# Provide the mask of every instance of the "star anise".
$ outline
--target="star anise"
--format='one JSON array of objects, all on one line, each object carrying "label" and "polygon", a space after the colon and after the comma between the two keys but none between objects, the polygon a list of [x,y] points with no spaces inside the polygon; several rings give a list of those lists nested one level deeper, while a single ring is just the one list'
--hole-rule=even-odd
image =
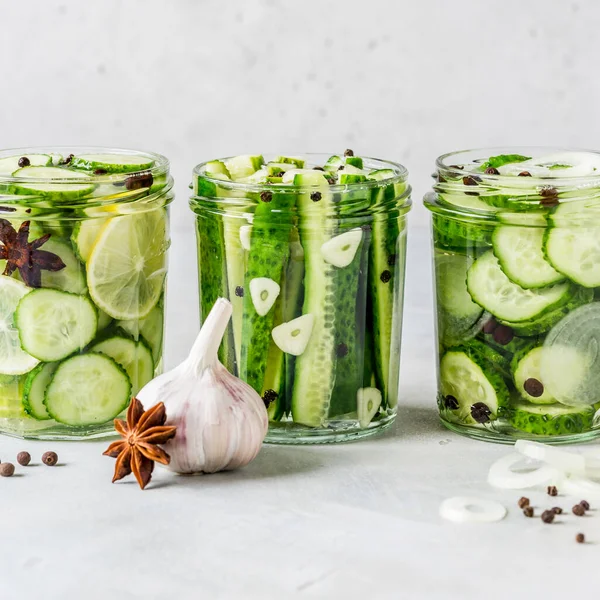
[{"label": "star anise", "polygon": [[133,473],[143,490],[151,479],[155,461],[167,465],[170,461],[170,457],[159,445],[165,443],[174,437],[176,432],[176,426],[165,426],[166,418],[166,411],[164,403],[160,402],[145,412],[143,406],[137,398],[133,398],[127,412],[126,421],[115,419],[114,424],[116,430],[122,436],[124,440],[113,442],[103,454],[117,459],[113,479],[113,483]]},{"label": "star anise", "polygon": [[46,234],[36,240],[29,242],[30,221],[25,221],[20,225],[18,233],[7,219],[0,219],[0,259],[7,260],[3,275],[11,276],[17,268],[26,286],[37,288],[41,287],[41,270],[59,271],[66,266],[60,257],[53,253],[38,249],[50,239],[51,234]]}]

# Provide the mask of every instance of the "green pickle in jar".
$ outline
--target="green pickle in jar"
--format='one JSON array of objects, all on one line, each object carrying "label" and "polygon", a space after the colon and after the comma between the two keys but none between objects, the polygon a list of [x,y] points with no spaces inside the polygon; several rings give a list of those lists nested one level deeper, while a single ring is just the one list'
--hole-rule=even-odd
[{"label": "green pickle in jar", "polygon": [[168,206],[173,198],[167,160],[159,155],[130,151],[91,148],[53,149],[20,149],[0,152],[0,432],[23,437],[58,439],[94,437],[113,433],[113,419],[123,413],[133,396],[162,369],[164,306],[168,245]]},{"label": "green pickle in jar", "polygon": [[438,366],[438,405],[442,422],[454,431],[480,439],[511,443],[521,437],[556,443],[591,440],[600,433],[600,217],[600,153],[558,149],[526,148],[465,151],[444,155],[438,159],[433,191],[426,195],[425,204],[432,213],[432,225],[439,357]]},{"label": "green pickle in jar", "polygon": [[222,363],[257,390],[268,406],[271,424],[267,440],[276,443],[314,443],[349,440],[380,432],[393,422],[397,409],[406,237],[406,216],[411,204],[406,168],[394,163],[361,157],[348,150],[340,155],[273,156],[245,155],[204,163],[194,169],[194,195],[190,201],[197,225],[201,317],[205,317],[219,295],[232,300],[233,320],[219,352]]}]

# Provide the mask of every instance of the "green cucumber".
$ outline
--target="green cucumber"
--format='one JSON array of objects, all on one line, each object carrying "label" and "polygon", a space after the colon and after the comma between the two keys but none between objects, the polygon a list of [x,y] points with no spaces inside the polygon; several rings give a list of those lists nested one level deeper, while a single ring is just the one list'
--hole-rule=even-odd
[{"label": "green cucumber", "polygon": [[545,287],[565,280],[564,275],[554,269],[544,256],[543,247],[545,229],[536,227],[500,226],[495,229],[492,237],[493,251],[499,262],[500,266],[509,279],[523,288],[531,289]]},{"label": "green cucumber", "polygon": [[[70,200],[82,198],[92,193],[95,186],[91,181],[90,176],[84,173],[57,167],[44,167],[28,166],[16,170],[11,176],[17,179],[25,178],[21,181],[11,184],[11,191],[18,195],[33,195],[45,198],[52,201],[57,200]],[[42,180],[38,183],[34,182],[36,179]]]},{"label": "green cucumber", "polygon": [[[303,318],[311,315],[314,321],[311,336],[303,353],[296,358],[294,384],[292,395],[291,410],[294,422],[311,427],[322,427],[328,414],[331,395],[335,381],[336,303],[334,279],[335,267],[324,260],[321,251],[322,245],[335,235],[333,219],[335,208],[328,181],[321,171],[307,171],[294,175],[294,185],[304,188],[298,195],[299,229],[301,241],[305,254],[305,268]],[[316,193],[320,194],[317,202],[310,198]]]},{"label": "green cucumber", "polygon": [[125,173],[143,171],[151,169],[154,165],[154,160],[150,158],[144,159],[139,155],[115,154],[80,154],[72,157],[69,163],[69,167],[92,172],[98,170],[105,171],[109,174]]},{"label": "green cucumber", "polygon": [[53,271],[41,270],[41,283],[43,288],[55,289],[76,294],[85,294],[87,291],[87,285],[84,270],[81,264],[75,255],[70,244],[51,237],[40,249],[57,255],[64,263],[65,267],[57,271]]},{"label": "green cucumber", "polygon": [[[513,358],[511,365],[515,386],[523,399],[533,404],[551,404],[556,403],[556,400],[544,385],[540,367],[544,350],[543,346],[529,346],[516,354]],[[564,376],[569,377],[568,373]]]},{"label": "green cucumber", "polygon": [[325,171],[336,173],[339,169],[345,165],[344,159],[337,155],[333,155],[328,159],[324,165]]},{"label": "green cucumber", "polygon": [[473,257],[458,254],[435,251],[435,272],[438,324],[438,334],[442,343],[448,346],[453,346],[476,335],[480,329],[476,327],[483,313],[483,309],[473,301],[467,289],[466,283],[467,271],[474,261]]},{"label": "green cucumber", "polygon": [[305,167],[305,161],[302,157],[281,156],[281,155],[277,157],[271,162],[289,164],[294,166],[295,168],[302,169]]},{"label": "green cucumber", "polygon": [[571,435],[585,432],[591,429],[595,410],[591,407],[571,407],[560,404],[547,404],[543,405],[524,402],[518,402],[509,410],[509,421],[514,428],[530,434],[548,436]]},{"label": "green cucumber", "polygon": [[27,352],[41,361],[50,362],[61,360],[85,347],[96,336],[97,326],[97,313],[95,307],[87,297],[49,289],[37,289],[24,296],[19,303],[15,315],[15,321],[22,347]]},{"label": "green cucumber", "polygon": [[39,360],[27,353],[21,346],[18,330],[15,326],[15,314],[22,299],[33,291],[19,281],[8,276],[0,275],[0,374],[5,375],[20,375],[29,372],[38,364]]},{"label": "green cucumber", "polygon": [[[264,160],[261,155],[240,155],[224,161],[227,170],[230,174],[231,179],[238,180],[253,174],[263,166]],[[284,161],[277,160],[277,162],[282,162]]]},{"label": "green cucumber", "polygon": [[[252,224],[250,249],[247,259],[247,266],[244,283],[241,356],[240,377],[260,393],[263,389],[264,379],[271,340],[271,333],[275,325],[275,311],[271,307],[267,311],[257,310],[256,297],[252,292],[253,283],[259,281],[270,282],[278,290],[270,295],[269,305],[273,307],[281,286],[284,270],[290,254],[289,240],[293,224],[293,212],[296,196],[290,193],[273,191],[261,193],[261,198],[256,207]],[[240,244],[238,231],[237,244]],[[265,297],[269,294],[265,288]]]},{"label": "green cucumber", "polygon": [[363,385],[364,358],[365,354],[364,344],[367,308],[367,281],[369,262],[370,236],[368,231],[359,230],[362,234],[351,263],[345,267],[336,269],[335,279],[336,359],[336,375],[329,408],[329,418],[340,417],[357,411],[357,392]]},{"label": "green cucumber", "polygon": [[519,163],[528,160],[531,158],[523,155],[517,154],[508,154],[504,155],[500,155],[494,156],[489,157],[487,161],[480,165],[479,170],[484,171],[488,168],[498,168],[508,164]]},{"label": "green cucumber", "polygon": [[503,354],[480,340],[474,339],[461,346],[462,351],[476,362],[492,367],[505,378],[510,378],[512,374],[510,367],[510,360]]},{"label": "green cucumber", "polygon": [[434,214],[432,217],[434,242],[437,248],[445,248],[451,250],[455,249],[474,248],[481,246],[485,247],[491,245],[492,227],[463,221],[440,215]]},{"label": "green cucumber", "polygon": [[[223,238],[223,227],[219,216],[214,214],[210,211],[205,210],[196,215],[196,234],[199,262],[199,287],[201,324],[208,315],[214,304],[219,297],[227,297],[228,291],[227,273],[225,259],[225,248]],[[233,371],[235,367],[235,353],[231,328],[228,328],[219,350],[219,360]]]},{"label": "green cucumber", "polygon": [[135,341],[123,337],[113,336],[93,345],[90,349],[91,352],[98,353],[108,356],[114,360],[126,370],[132,387],[131,392],[133,396],[137,395],[140,389],[154,377],[154,365],[152,357],[152,353],[148,346],[142,341]]},{"label": "green cucumber", "polygon": [[29,166],[48,166],[52,165],[52,157],[47,154],[24,154],[26,155],[12,156],[0,158],[0,175],[4,176],[8,176],[10,175],[20,168],[19,162],[22,158],[26,158],[29,162]]},{"label": "green cucumber", "polygon": [[116,324],[128,334],[132,336],[135,341],[144,340],[152,350],[152,358],[155,366],[159,363],[162,353],[164,330],[164,308],[163,301],[162,301],[151,310],[147,317],[140,319],[120,321]]},{"label": "green cucumber", "polygon": [[90,353],[82,355],[76,355],[63,361],[58,367],[47,389],[44,402],[49,415],[58,422],[73,426],[85,426],[105,423],[118,416],[128,405],[131,393],[131,384],[126,371],[111,358],[101,354]]},{"label": "green cucumber", "polygon": [[363,168],[363,160],[361,157],[355,156],[347,156],[346,155],[345,160],[346,165],[350,165],[357,168],[362,170]]},{"label": "green cucumber", "polygon": [[41,363],[32,371],[26,376],[23,394],[23,406],[26,413],[30,416],[37,420],[48,420],[51,418],[47,411],[44,401],[46,391],[59,364],[56,361],[51,363]]},{"label": "green cucumber", "polygon": [[571,285],[567,283],[559,283],[549,287],[537,289],[527,290],[512,282],[503,272],[497,259],[492,252],[488,251],[477,259],[469,269],[467,273],[467,288],[474,301],[499,319],[514,322],[523,322],[535,319],[567,302],[571,294]]},{"label": "green cucumber", "polygon": [[[502,377],[493,366],[473,349],[469,350],[460,347],[450,350],[443,355],[440,364],[440,385],[442,414],[452,421],[464,424],[473,425],[495,420],[501,413],[501,409],[507,406],[510,396],[509,391]],[[478,409],[483,408],[482,404],[490,411],[486,419],[476,418]]]},{"label": "green cucumber", "polygon": [[231,175],[224,162],[217,160],[213,160],[215,161],[210,161],[205,164],[205,171],[208,176],[212,176],[216,175],[223,176],[228,179],[231,179]]}]

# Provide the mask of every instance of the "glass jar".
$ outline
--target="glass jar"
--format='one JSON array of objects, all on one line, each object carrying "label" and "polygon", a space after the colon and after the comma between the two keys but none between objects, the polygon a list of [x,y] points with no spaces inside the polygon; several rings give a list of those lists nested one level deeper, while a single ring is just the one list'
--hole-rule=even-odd
[{"label": "glass jar", "polygon": [[164,298],[169,240],[167,207],[173,198],[168,159],[155,154],[99,148],[23,148],[0,151],[0,432],[21,437],[52,439],[86,438],[114,434],[113,419],[123,413],[133,395],[162,369]]},{"label": "glass jar", "polygon": [[532,147],[471,150],[447,154],[438,158],[434,189],[424,200],[432,215],[437,324],[439,347],[437,402],[443,424],[453,431],[483,440],[510,443],[521,437],[555,444],[585,441],[600,435],[600,423],[600,257],[600,153]]},{"label": "glass jar", "polygon": [[267,441],[274,443],[323,443],[360,438],[381,431],[394,421],[397,407],[406,241],[406,214],[410,207],[410,191],[404,166],[375,159],[355,157],[347,151],[348,156],[307,155],[300,157],[243,156],[204,163],[194,168],[194,194],[190,205],[196,215],[199,267],[201,320],[219,296],[229,298],[234,305],[233,318],[219,356],[227,368],[254,387],[267,404],[271,422]]}]

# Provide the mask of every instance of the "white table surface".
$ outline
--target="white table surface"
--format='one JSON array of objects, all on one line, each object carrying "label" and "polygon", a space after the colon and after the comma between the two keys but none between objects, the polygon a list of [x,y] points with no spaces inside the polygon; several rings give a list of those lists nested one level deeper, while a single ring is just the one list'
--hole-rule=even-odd
[{"label": "white table surface", "polygon": [[[256,460],[242,471],[206,476],[182,477],[158,468],[149,488],[143,493],[132,478],[111,486],[114,460],[100,456],[108,442],[54,443],[0,438],[0,460],[13,462],[17,452],[27,448],[37,464],[18,468],[14,478],[0,480],[0,600],[166,599],[275,598],[453,598],[462,599],[592,597],[600,558],[600,518],[565,516],[552,525],[524,518],[515,504],[521,493],[496,491],[486,484],[487,469],[494,459],[510,451],[505,447],[462,439],[439,426],[434,405],[434,350],[427,232],[415,228],[409,234],[410,246],[400,406],[397,426],[381,437],[353,444],[319,447],[264,447]],[[171,366],[185,354],[197,328],[194,241],[190,231],[175,231],[170,276],[167,360]],[[456,525],[440,520],[437,507],[446,496],[472,494],[501,501],[510,509],[504,522],[488,525]],[[527,493],[536,507],[563,506],[569,514],[575,498],[550,498],[541,490]],[[39,464],[40,455],[49,448],[59,452],[60,467],[49,468]],[[575,533],[583,530],[591,543],[581,546],[574,542]]]}]

